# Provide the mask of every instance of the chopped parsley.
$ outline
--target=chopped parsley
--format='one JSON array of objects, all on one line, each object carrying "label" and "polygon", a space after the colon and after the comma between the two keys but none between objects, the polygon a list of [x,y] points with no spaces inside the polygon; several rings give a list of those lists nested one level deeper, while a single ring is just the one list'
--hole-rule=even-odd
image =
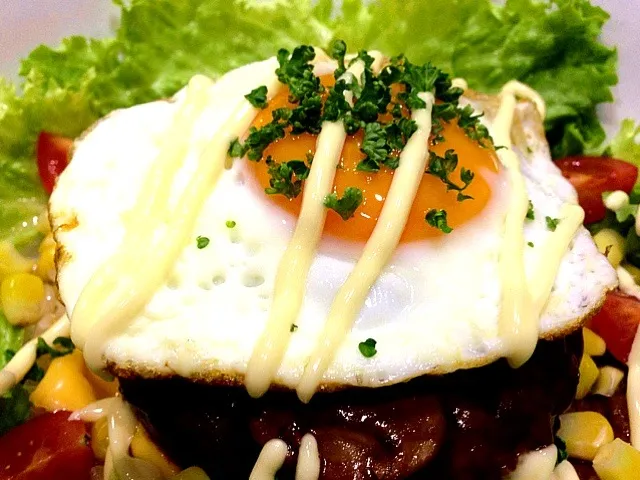
[{"label": "chopped parsley", "polygon": [[367,338],[364,342],[360,342],[358,346],[360,353],[366,358],[370,358],[376,355],[377,351],[375,347],[376,347],[377,341],[371,338]]},{"label": "chopped parsley", "polygon": [[342,198],[338,198],[337,194],[333,193],[325,197],[324,202],[325,207],[333,210],[341,216],[343,220],[347,220],[353,216],[354,216],[356,210],[361,204],[363,200],[363,195],[361,190],[356,187],[347,187],[344,191]]},{"label": "chopped parsley", "polygon": [[303,160],[292,160],[288,162],[280,163],[275,161],[269,156],[266,161],[268,168],[268,173],[270,176],[270,186],[265,188],[265,192],[270,195],[277,194],[281,194],[291,199],[296,197],[301,193],[303,182],[309,175],[310,169]]},{"label": "chopped parsley", "polygon": [[445,153],[444,157],[441,157],[431,150],[430,156],[426,173],[433,175],[440,179],[445,185],[448,191],[453,190],[458,192],[457,199],[460,202],[474,198],[463,193],[471,183],[474,177],[474,173],[469,170],[462,167],[460,171],[461,185],[456,184],[450,179],[450,175],[455,171],[458,165],[458,157],[452,149],[448,149]]},{"label": "chopped parsley", "polygon": [[227,220],[226,223],[226,227],[230,229],[232,229],[236,227],[237,223],[233,220]]},{"label": "chopped parsley", "polygon": [[337,39],[332,42],[329,48],[329,52],[330,57],[336,60],[338,64],[338,66],[334,73],[334,76],[337,81],[346,71],[345,61],[346,49],[347,51],[346,43],[342,40]]},{"label": "chopped parsley", "polygon": [[534,247],[534,243],[530,241],[526,243],[528,244],[527,245],[532,248]]},{"label": "chopped parsley", "polygon": [[298,330],[298,325],[292,323],[290,327],[290,332],[292,333]]},{"label": "chopped parsley", "polygon": [[196,239],[197,247],[198,249],[202,249],[206,248],[209,244],[211,240],[207,237],[202,236],[198,236]]},{"label": "chopped parsley", "polygon": [[54,339],[53,346],[48,345],[42,337],[39,337],[37,343],[36,356],[39,357],[46,354],[50,355],[52,359],[68,355],[68,354],[72,353],[75,348],[74,344],[69,337],[58,337]]},{"label": "chopped parsley", "polygon": [[263,85],[253,90],[248,94],[244,96],[254,107],[258,108],[263,109],[267,107],[267,87]]},{"label": "chopped parsley", "polygon": [[548,230],[552,231],[553,232],[555,231],[560,221],[559,219],[546,216],[545,219]]},{"label": "chopped parsley", "polygon": [[535,214],[533,204],[530,199],[528,203],[528,209],[526,215],[526,219],[530,220],[534,220],[535,218]]},{"label": "chopped parsley", "polygon": [[427,223],[431,226],[440,230],[446,234],[450,233],[454,230],[447,224],[447,214],[445,210],[439,209],[432,209],[426,214],[425,219]]}]

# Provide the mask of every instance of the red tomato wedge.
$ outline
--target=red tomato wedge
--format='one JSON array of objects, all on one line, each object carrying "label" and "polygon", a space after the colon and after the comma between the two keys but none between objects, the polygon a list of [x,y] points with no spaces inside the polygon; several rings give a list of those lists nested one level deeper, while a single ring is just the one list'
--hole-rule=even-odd
[{"label": "red tomato wedge", "polygon": [[623,161],[605,157],[574,156],[557,161],[556,165],[561,169],[563,176],[569,180],[577,191],[580,205],[585,211],[585,225],[602,220],[607,212],[602,200],[602,193],[607,191],[622,190],[629,193],[636,182],[638,175],[638,167]]},{"label": "red tomato wedge", "polygon": [[87,430],[85,424],[79,421],[68,421],[69,412],[45,413],[13,429],[0,438],[0,480],[90,480],[90,469],[94,464],[94,457],[91,448],[88,444]]},{"label": "red tomato wedge", "polygon": [[616,358],[622,362],[626,363],[633,343],[640,319],[640,301],[634,297],[629,296],[617,291],[613,291],[608,293],[602,308],[599,312],[587,322],[587,326],[602,337],[605,341],[608,349]]},{"label": "red tomato wedge", "polygon": [[69,154],[74,141],[70,138],[52,135],[46,132],[41,132],[38,138],[36,151],[38,168],[42,184],[46,192],[51,194],[57,178],[61,174],[68,164]]}]

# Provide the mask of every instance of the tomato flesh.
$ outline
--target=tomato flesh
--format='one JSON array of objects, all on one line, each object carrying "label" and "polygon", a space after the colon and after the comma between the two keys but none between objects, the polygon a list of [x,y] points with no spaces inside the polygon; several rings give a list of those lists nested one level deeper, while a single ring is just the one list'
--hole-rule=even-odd
[{"label": "tomato flesh", "polygon": [[94,464],[94,456],[88,442],[86,425],[80,421],[68,421],[69,412],[60,412],[56,413],[45,413],[10,431],[0,439],[0,480],[90,480],[90,471]]},{"label": "tomato flesh", "polygon": [[69,153],[73,145],[73,140],[69,138],[53,135],[46,132],[41,132],[38,138],[36,151],[38,168],[39,173],[42,184],[46,192],[50,194],[53,190],[56,181],[59,176],[64,170],[68,164]]},{"label": "tomato flesh", "polygon": [[640,319],[640,301],[634,297],[629,296],[617,291],[613,291],[608,293],[601,310],[587,322],[587,326],[602,337],[605,341],[608,349],[617,359],[626,364],[634,340]]},{"label": "tomato flesh", "polygon": [[602,220],[605,216],[606,210],[602,200],[602,193],[607,191],[622,190],[629,193],[635,184],[638,176],[638,167],[623,161],[611,158],[600,157],[576,156],[566,158],[556,162],[564,177],[568,179],[577,191],[580,205],[585,211],[585,225]]}]

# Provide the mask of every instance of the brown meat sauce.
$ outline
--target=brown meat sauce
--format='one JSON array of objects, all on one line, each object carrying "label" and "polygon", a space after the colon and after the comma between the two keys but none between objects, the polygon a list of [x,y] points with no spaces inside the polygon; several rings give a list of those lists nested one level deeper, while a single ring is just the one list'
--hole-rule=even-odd
[{"label": "brown meat sauce", "polygon": [[183,379],[121,379],[121,390],[158,442],[181,466],[200,465],[215,479],[247,479],[263,444],[273,438],[282,438],[289,445],[289,455],[278,479],[293,479],[300,440],[308,432],[314,433],[321,457],[321,480],[387,480],[441,478],[456,480],[497,480],[514,469],[520,454],[553,443],[552,417],[566,410],[573,399],[577,385],[579,360],[582,352],[582,335],[579,331],[561,340],[540,342],[531,360],[520,369],[511,369],[504,360],[488,366],[437,377],[424,376],[403,384],[375,389],[356,389],[315,396],[309,405],[301,404],[293,392],[271,392],[260,399],[251,399],[244,389],[196,384]]}]

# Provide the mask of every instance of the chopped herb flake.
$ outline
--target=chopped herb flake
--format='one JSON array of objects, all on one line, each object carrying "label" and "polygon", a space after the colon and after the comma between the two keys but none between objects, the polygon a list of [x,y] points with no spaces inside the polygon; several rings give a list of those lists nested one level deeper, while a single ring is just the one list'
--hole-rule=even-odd
[{"label": "chopped herb flake", "polygon": [[253,90],[248,94],[244,96],[254,107],[258,108],[263,109],[267,107],[267,87],[263,85]]},{"label": "chopped herb flake", "polygon": [[532,248],[534,247],[534,243],[529,241],[528,243],[527,241],[527,245]]},{"label": "chopped herb flake", "polygon": [[237,224],[236,223],[235,221],[231,220],[227,220],[226,223],[226,227],[230,229],[235,228]]},{"label": "chopped herb flake", "polygon": [[298,330],[298,325],[294,324],[291,324],[290,328],[290,332],[292,333]]},{"label": "chopped herb flake", "polygon": [[460,202],[466,200],[474,198],[462,193],[468,188],[474,177],[474,173],[462,166],[460,176],[463,185],[458,185],[451,180],[450,176],[456,170],[458,163],[458,157],[451,148],[445,152],[444,158],[431,151],[426,173],[433,175],[440,179],[445,185],[448,191],[452,190],[458,192],[457,200]]},{"label": "chopped herb flake", "polygon": [[556,218],[552,218],[548,216],[545,217],[547,227],[550,231],[554,232],[560,222],[560,220]]},{"label": "chopped herb flake", "polygon": [[529,200],[528,205],[528,209],[526,214],[526,218],[529,220],[534,220],[535,218],[535,214],[533,205],[531,201],[532,200]]},{"label": "chopped herb flake", "polygon": [[265,189],[266,193],[271,195],[276,194],[281,194],[291,199],[296,197],[301,193],[303,182],[309,175],[310,169],[303,160],[293,160],[283,163],[276,162],[269,156],[266,161],[268,168],[268,173],[270,176],[270,186]]},{"label": "chopped herb flake", "polygon": [[432,209],[426,214],[425,219],[428,224],[433,227],[438,229],[447,234],[452,232],[453,230],[447,223],[447,214],[445,210],[439,209]]},{"label": "chopped herb flake", "polygon": [[376,355],[377,351],[375,347],[376,347],[377,341],[371,338],[367,338],[364,342],[360,342],[358,346],[360,353],[366,358],[370,358]]},{"label": "chopped herb flake", "polygon": [[333,193],[325,197],[324,202],[325,207],[333,210],[341,216],[345,221],[354,216],[356,209],[359,207],[363,200],[363,195],[361,190],[356,187],[347,187],[344,191],[342,198],[338,199],[337,194]]},{"label": "chopped herb flake", "polygon": [[198,236],[196,240],[197,242],[197,247],[198,249],[202,249],[206,248],[209,244],[210,243],[210,239],[206,237],[202,236]]}]

